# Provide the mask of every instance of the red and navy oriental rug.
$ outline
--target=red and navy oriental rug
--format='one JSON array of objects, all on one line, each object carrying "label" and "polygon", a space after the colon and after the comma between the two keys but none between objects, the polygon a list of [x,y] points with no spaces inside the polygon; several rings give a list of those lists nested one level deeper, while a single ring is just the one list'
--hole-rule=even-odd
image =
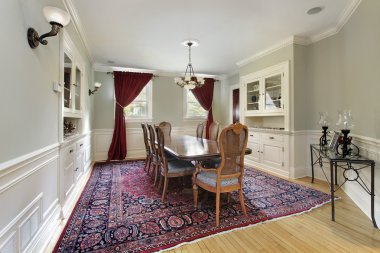
[{"label": "red and navy oriental rug", "polygon": [[161,193],[153,186],[151,178],[143,171],[144,161],[128,161],[128,162],[96,164],[85,188],[53,252],[96,252],[100,253],[117,252],[151,252],[171,248],[178,245],[225,231],[239,228],[277,218],[307,211],[330,201],[330,195],[279,178],[251,168],[245,170],[244,183],[244,195],[248,214],[247,218],[242,212],[237,194],[232,194],[232,199],[228,204],[226,199],[222,199],[219,228],[215,226],[215,198],[209,196],[197,211],[193,206],[193,195],[183,191],[182,181],[171,179],[166,202],[161,202]]}]

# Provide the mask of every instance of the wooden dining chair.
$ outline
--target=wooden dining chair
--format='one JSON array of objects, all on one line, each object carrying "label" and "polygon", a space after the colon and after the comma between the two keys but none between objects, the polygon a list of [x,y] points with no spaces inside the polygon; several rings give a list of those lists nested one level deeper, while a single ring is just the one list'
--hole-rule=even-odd
[{"label": "wooden dining chair", "polygon": [[219,123],[215,121],[211,123],[209,127],[209,138],[210,140],[214,140],[216,141],[218,140],[219,128]]},{"label": "wooden dining chair", "polygon": [[205,127],[204,122],[202,122],[197,125],[196,133],[196,137],[199,138],[203,138],[204,127],[204,125]]},{"label": "wooden dining chair", "polygon": [[150,145],[148,139],[148,132],[147,127],[145,123],[141,123],[141,125],[143,132],[143,136],[146,153],[145,163],[144,168],[145,171],[148,171],[152,158],[152,154]]},{"label": "wooden dining chair", "polygon": [[196,171],[193,175],[193,183],[194,205],[197,209],[198,201],[198,186],[208,191],[216,193],[216,226],[219,226],[220,200],[220,193],[228,193],[234,191],[239,191],[239,197],[242,211],[247,215],[244,200],[242,188],[243,188],[244,162],[245,149],[246,149],[248,137],[248,130],[246,126],[239,123],[234,124],[229,126],[222,130],[219,139],[219,145],[221,157],[221,162],[217,168],[205,168],[198,164]]},{"label": "wooden dining chair", "polygon": [[149,142],[151,153],[151,163],[149,168],[148,169],[148,174],[150,174],[153,178],[154,176],[154,185],[157,183],[158,179],[158,169],[159,165],[158,158],[158,152],[156,144],[155,133],[153,126],[148,124],[149,136]]},{"label": "wooden dining chair", "polygon": [[159,125],[159,126],[162,130],[164,134],[164,136],[171,136],[171,131],[172,127],[170,122],[162,121],[164,122],[160,122]]},{"label": "wooden dining chair", "polygon": [[164,182],[162,197],[162,201],[164,201],[166,197],[169,180],[170,178],[174,178],[187,176],[192,175],[195,171],[194,165],[190,162],[185,161],[177,159],[167,159],[164,148],[165,142],[165,136],[163,130],[159,127],[155,127],[157,139],[158,148],[158,159],[160,167],[160,174],[161,176],[159,186],[160,190],[163,180]]}]

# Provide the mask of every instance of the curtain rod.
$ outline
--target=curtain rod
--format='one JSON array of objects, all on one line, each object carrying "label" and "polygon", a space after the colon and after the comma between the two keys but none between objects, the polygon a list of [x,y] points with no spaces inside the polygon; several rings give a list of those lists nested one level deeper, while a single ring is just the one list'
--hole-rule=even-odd
[{"label": "curtain rod", "polygon": [[[114,74],[114,72],[107,72],[105,73],[109,74],[113,76]],[[156,78],[161,77],[157,75],[153,75],[153,78]],[[137,72],[140,73],[145,73],[143,72]]]},{"label": "curtain rod", "polygon": [[[158,78],[161,76],[157,75],[153,75],[153,78]],[[113,72],[106,72],[107,74],[112,75],[115,73]],[[220,82],[220,80],[214,79],[214,82]],[[144,72],[139,72],[142,73]]]}]

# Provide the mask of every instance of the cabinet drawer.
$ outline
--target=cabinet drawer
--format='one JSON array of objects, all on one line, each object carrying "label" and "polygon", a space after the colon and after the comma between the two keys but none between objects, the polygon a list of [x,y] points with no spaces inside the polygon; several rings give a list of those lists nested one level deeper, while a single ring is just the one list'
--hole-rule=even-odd
[{"label": "cabinet drawer", "polygon": [[77,150],[78,152],[83,151],[90,145],[90,139],[91,138],[87,137],[85,138],[84,138],[76,142]]},{"label": "cabinet drawer", "polygon": [[264,135],[264,132],[261,136],[261,140],[264,142],[268,141],[283,142],[283,135],[277,134],[273,134],[265,133]]},{"label": "cabinet drawer", "polygon": [[76,151],[75,150],[75,144],[72,144],[62,149],[61,153],[62,159],[62,164],[64,168],[66,168],[71,165],[70,164],[74,163],[74,156]]},{"label": "cabinet drawer", "polygon": [[258,143],[260,139],[260,133],[259,133],[252,131],[250,132],[248,132],[248,142],[254,142]]}]

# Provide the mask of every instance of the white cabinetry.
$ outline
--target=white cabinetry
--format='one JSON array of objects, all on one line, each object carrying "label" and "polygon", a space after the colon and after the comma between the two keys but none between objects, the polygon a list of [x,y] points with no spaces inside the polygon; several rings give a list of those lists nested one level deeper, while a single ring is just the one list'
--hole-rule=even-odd
[{"label": "white cabinetry", "polygon": [[91,154],[90,135],[80,135],[82,136],[77,136],[66,141],[61,144],[60,153],[60,162],[61,166],[60,179],[60,185],[61,183],[60,192],[61,205],[63,208],[63,215],[66,216],[69,207],[75,196],[78,191],[76,191],[76,187],[78,187],[78,182],[82,179],[84,174],[89,168],[91,164]]},{"label": "white cabinetry", "polygon": [[261,168],[272,172],[278,174],[285,176],[289,176],[289,168],[287,159],[288,155],[288,135],[284,133],[266,132],[259,132],[266,130],[258,129],[249,129],[249,135],[248,142],[247,146],[252,149],[252,154],[246,156],[245,161],[248,165]]},{"label": "white cabinetry", "polygon": [[241,96],[240,98],[242,107],[241,109],[244,113],[245,116],[282,116],[286,114],[288,105],[289,75],[289,62],[286,62],[261,70],[245,76],[241,77]]},{"label": "white cabinetry", "polygon": [[61,83],[64,83],[62,95],[64,116],[74,118],[81,118],[84,106],[83,100],[84,90],[84,86],[86,79],[85,75],[84,62],[81,57],[78,51],[73,43],[67,33],[64,33],[63,40],[63,48],[61,57],[62,59]]}]

